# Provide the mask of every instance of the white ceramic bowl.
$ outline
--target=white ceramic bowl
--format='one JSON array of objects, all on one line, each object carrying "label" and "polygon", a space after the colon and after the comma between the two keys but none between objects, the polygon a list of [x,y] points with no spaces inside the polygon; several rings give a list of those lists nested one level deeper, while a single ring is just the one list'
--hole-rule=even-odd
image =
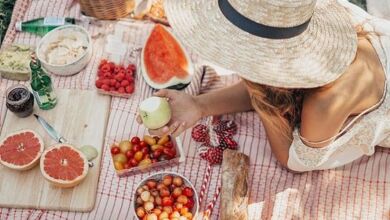
[{"label": "white ceramic bowl", "polygon": [[[52,73],[57,75],[68,76],[73,75],[81,71],[88,64],[90,59],[92,55],[92,42],[91,38],[89,34],[85,29],[80,26],[74,25],[64,25],[66,26],[61,26],[51,31],[44,36],[40,41],[36,49],[36,53],[37,57],[41,62],[43,67],[48,71]],[[62,65],[57,65],[48,63],[44,55],[47,50],[50,43],[58,40],[59,37],[75,35],[75,33],[79,35],[83,45],[88,46],[83,55],[82,55],[76,60],[70,63]]]},{"label": "white ceramic bowl", "polygon": [[137,189],[144,185],[145,185],[148,180],[161,180],[164,176],[169,175],[174,176],[178,176],[182,178],[185,185],[193,189],[194,195],[193,197],[194,201],[194,206],[191,212],[193,215],[193,219],[197,219],[197,217],[199,209],[199,198],[196,190],[192,183],[185,177],[182,175],[178,173],[174,172],[160,172],[151,175],[145,178],[139,183],[135,189],[134,195],[133,198],[133,206],[132,204],[134,216],[138,219],[139,219],[136,214],[136,205],[137,193]]}]

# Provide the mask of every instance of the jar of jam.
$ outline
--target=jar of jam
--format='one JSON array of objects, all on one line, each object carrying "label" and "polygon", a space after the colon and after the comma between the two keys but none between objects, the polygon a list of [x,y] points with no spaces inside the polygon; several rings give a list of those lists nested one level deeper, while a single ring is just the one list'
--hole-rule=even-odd
[{"label": "jar of jam", "polygon": [[27,117],[31,115],[33,111],[34,102],[34,98],[32,94],[28,89],[26,86],[22,85],[17,85],[12,86],[7,90],[6,95],[6,105],[9,110],[17,115],[17,116],[22,118]]}]

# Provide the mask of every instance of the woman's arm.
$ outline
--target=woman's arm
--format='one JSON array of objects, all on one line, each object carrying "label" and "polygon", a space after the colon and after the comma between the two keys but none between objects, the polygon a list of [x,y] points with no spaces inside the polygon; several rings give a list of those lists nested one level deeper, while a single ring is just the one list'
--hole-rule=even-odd
[{"label": "woman's arm", "polygon": [[[273,123],[270,123],[270,121],[274,121],[275,122],[275,120],[280,123],[275,123],[276,124],[283,124],[283,122],[279,118],[260,112],[258,112],[259,117],[260,116],[268,138],[273,155],[274,154],[276,158],[282,166],[288,168],[287,165],[288,160],[289,156],[289,149],[292,143],[293,137],[292,132],[293,134],[293,129],[289,127],[285,129],[287,129],[287,131],[282,131],[280,127],[275,127]],[[282,134],[288,134],[288,136],[284,135]]]},{"label": "woman's arm", "polygon": [[[188,94],[174,90],[161,90],[154,94],[157,96],[168,98],[171,107],[172,113],[171,121],[165,127],[155,130],[148,130],[153,135],[161,135],[169,133],[174,136],[177,136],[185,130],[193,126],[197,121],[206,116],[226,114],[238,112],[248,111],[253,109],[251,103],[250,98],[245,86],[244,82],[239,82],[237,84],[211,92],[197,96],[192,96]],[[138,116],[137,122],[142,123],[142,122]]]},{"label": "woman's arm", "polygon": [[243,81],[236,84],[235,85],[217,90],[216,91],[200,95],[195,97],[195,99],[202,111],[202,117],[216,115],[226,114],[246,111],[253,110],[249,94]]}]

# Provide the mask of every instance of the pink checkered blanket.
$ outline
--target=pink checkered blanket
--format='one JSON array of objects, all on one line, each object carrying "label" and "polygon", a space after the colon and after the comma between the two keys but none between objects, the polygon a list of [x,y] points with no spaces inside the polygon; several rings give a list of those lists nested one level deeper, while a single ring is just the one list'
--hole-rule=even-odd
[{"label": "pink checkered blanket", "polygon": [[[237,122],[239,129],[237,138],[241,151],[250,156],[250,199],[249,214],[251,219],[390,219],[390,149],[379,149],[372,157],[364,157],[346,166],[337,169],[296,174],[291,173],[279,166],[272,154],[261,122],[254,112],[249,112],[224,116]],[[92,212],[84,213],[23,209],[0,208],[0,219],[135,219],[131,207],[134,188],[140,180],[153,172],[122,178],[117,177],[112,167],[109,148],[106,144],[103,150],[102,164],[96,203]],[[18,0],[15,7],[10,27],[5,38],[4,45],[12,43],[20,43],[30,45],[36,45],[40,37],[24,33],[16,33],[14,27],[16,20],[29,20],[37,17],[56,16],[80,17],[80,10],[78,5],[68,9],[71,0]],[[134,133],[141,133],[145,130],[135,122],[136,111],[139,102],[153,93],[152,89],[140,78],[137,83],[136,94],[130,99],[113,98],[111,108],[106,137],[122,138]],[[165,168],[165,170],[178,172],[188,177],[199,191],[207,168],[207,163],[199,158],[196,151],[196,144],[191,138],[189,130],[182,137],[186,155],[186,162],[176,167]],[[102,43],[95,40],[93,57],[87,68],[77,75],[70,77],[63,77],[53,76],[55,88],[81,89],[93,90],[96,70],[103,52]],[[198,71],[192,83],[185,91],[192,94],[206,92],[219,87],[231,84],[239,79],[235,76],[220,76],[209,70],[204,76],[202,71]],[[220,182],[221,170],[219,166],[214,166],[211,171],[211,182],[206,191],[204,202],[208,203],[212,198]],[[0,84],[1,95],[0,104],[0,126],[2,126],[6,110],[5,103],[5,89],[18,82],[1,79]],[[143,24],[145,31],[137,34],[135,43],[142,42],[150,28],[149,24]],[[105,27],[85,26],[93,35],[103,31]],[[218,204],[212,215],[212,219],[218,219]]]}]

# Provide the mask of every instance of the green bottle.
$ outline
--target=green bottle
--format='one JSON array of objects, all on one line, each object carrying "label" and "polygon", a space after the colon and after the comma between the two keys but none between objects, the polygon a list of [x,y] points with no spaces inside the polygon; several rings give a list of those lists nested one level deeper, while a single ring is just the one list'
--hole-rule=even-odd
[{"label": "green bottle", "polygon": [[44,110],[48,110],[54,108],[57,102],[57,99],[52,87],[52,83],[51,79],[47,74],[41,67],[40,61],[36,58],[34,54],[30,57],[32,58],[30,63],[31,73],[31,84],[32,92],[36,100],[39,107]]},{"label": "green bottle", "polygon": [[65,17],[45,17],[43,18],[39,18],[28,21],[22,22],[17,22],[16,25],[16,30],[18,31],[22,31],[31,33],[36,34],[40,36],[43,36],[50,31],[60,26],[70,24],[75,24],[77,19]]}]

